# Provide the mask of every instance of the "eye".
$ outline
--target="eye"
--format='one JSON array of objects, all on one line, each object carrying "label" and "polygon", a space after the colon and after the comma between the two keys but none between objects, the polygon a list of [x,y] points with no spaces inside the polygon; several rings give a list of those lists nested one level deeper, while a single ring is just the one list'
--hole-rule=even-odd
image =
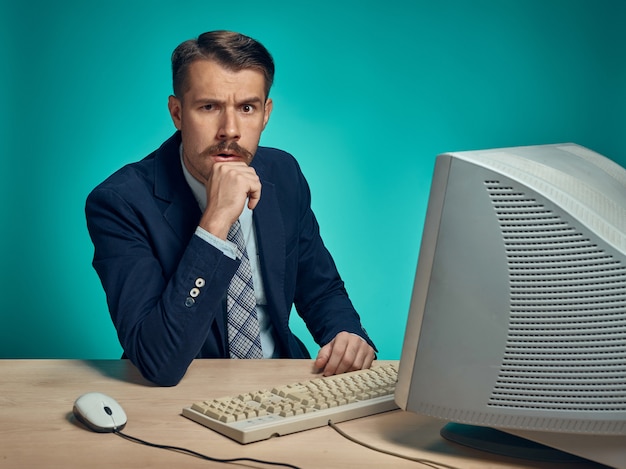
[{"label": "eye", "polygon": [[211,103],[207,103],[202,106],[202,109],[208,111],[215,109],[215,105]]},{"label": "eye", "polygon": [[243,104],[241,108],[243,113],[252,113],[255,109],[255,107],[253,105],[249,104]]}]

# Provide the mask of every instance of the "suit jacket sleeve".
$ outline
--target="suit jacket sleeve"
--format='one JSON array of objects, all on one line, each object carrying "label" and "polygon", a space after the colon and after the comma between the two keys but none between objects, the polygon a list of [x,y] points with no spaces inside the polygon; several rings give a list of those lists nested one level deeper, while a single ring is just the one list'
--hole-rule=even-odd
[{"label": "suit jacket sleeve", "polygon": [[88,228],[95,248],[93,265],[99,276],[106,294],[110,313],[126,356],[134,363],[145,377],[156,384],[168,386],[177,384],[183,376],[192,360],[198,355],[216,321],[223,321],[223,297],[239,263],[193,234],[200,213],[195,200],[190,198],[188,207],[199,212],[175,231],[166,221],[167,212],[151,192],[152,188],[134,167],[127,167],[99,186],[88,197],[86,207]]}]

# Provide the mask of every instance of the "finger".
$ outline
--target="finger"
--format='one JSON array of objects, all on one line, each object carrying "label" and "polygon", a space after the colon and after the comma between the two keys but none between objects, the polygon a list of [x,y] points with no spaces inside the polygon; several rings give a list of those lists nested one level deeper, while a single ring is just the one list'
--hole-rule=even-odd
[{"label": "finger", "polygon": [[254,210],[254,209],[257,205],[260,199],[261,195],[261,187],[260,180],[258,183],[253,185],[248,193],[248,206],[250,210]]},{"label": "finger", "polygon": [[256,207],[260,199],[262,185],[258,176],[254,168],[245,165],[237,164],[236,168],[231,168],[235,171],[233,175],[237,179],[231,184],[235,187],[239,187],[244,191],[248,201],[247,200],[248,207],[252,210]]},{"label": "finger", "polygon": [[324,376],[328,376],[345,372],[348,369],[345,363],[346,359],[351,362],[350,356],[346,357],[346,353],[349,340],[348,338],[349,334],[341,331],[333,340],[332,352],[324,369]]},{"label": "finger", "polygon": [[373,348],[369,344],[362,340],[361,339],[361,344],[357,353],[357,356],[355,360],[353,365],[353,369],[366,369],[370,368],[374,360],[375,356],[375,352]]},{"label": "finger", "polygon": [[332,353],[332,349],[333,341],[322,347],[319,351],[313,366],[318,370],[324,370]]}]

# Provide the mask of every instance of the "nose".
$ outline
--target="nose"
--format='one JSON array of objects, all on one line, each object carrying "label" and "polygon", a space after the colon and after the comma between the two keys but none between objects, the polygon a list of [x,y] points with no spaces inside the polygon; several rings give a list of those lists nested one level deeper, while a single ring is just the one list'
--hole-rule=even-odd
[{"label": "nose", "polygon": [[231,109],[226,108],[223,113],[218,132],[218,138],[222,140],[236,140],[240,138],[240,133],[239,124],[237,118],[236,111]]}]

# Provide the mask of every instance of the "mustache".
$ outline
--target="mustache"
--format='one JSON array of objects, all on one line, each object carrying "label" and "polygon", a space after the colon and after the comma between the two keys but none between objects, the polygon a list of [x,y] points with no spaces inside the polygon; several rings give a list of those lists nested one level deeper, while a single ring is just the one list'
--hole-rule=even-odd
[{"label": "mustache", "polygon": [[206,155],[212,155],[227,152],[231,152],[236,154],[242,157],[248,161],[251,161],[254,155],[249,151],[241,146],[236,142],[220,142],[219,144],[213,145],[206,149],[203,153]]}]

